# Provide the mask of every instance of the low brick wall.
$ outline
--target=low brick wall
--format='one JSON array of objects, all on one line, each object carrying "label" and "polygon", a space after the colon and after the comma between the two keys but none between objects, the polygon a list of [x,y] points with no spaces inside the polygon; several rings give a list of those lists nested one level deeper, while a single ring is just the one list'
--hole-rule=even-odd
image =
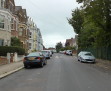
[{"label": "low brick wall", "polygon": [[6,57],[0,57],[0,66],[8,63],[8,61]]}]

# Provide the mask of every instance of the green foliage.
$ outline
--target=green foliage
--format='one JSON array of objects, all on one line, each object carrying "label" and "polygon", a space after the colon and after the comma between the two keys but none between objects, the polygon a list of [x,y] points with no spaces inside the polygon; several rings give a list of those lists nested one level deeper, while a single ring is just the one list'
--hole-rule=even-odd
[{"label": "green foliage", "polygon": [[11,40],[11,46],[15,46],[22,47],[22,44],[20,40],[16,37],[12,37]]},{"label": "green foliage", "polygon": [[25,49],[19,47],[15,47],[9,46],[11,47],[5,46],[0,46],[0,56],[6,56],[8,52],[9,53],[15,53],[16,52],[20,55],[24,55],[25,53]]},{"label": "green foliage", "polygon": [[[78,8],[73,11],[72,12],[72,17],[73,18],[69,19],[69,25],[70,23],[73,27],[75,32],[78,33],[78,43],[79,49],[91,47],[98,47],[102,46],[106,47],[111,46],[111,10],[110,12],[111,6],[111,0],[75,0],[79,3],[83,3],[82,8],[78,9]],[[80,19],[81,21],[78,20]],[[77,27],[78,26],[80,27]]]},{"label": "green foliage", "polygon": [[68,50],[76,50],[75,47],[74,47],[66,46],[68,47],[64,47],[60,49],[61,51]]},{"label": "green foliage", "polygon": [[71,24],[74,29],[74,30],[78,35],[80,32],[80,31],[82,28],[83,21],[82,10],[79,10],[78,8],[73,11],[72,12],[72,18],[70,19],[68,19],[69,24]]},{"label": "green foliage", "polygon": [[61,42],[60,42],[56,44],[56,49],[58,53],[61,49],[62,47],[63,49],[63,46]]}]

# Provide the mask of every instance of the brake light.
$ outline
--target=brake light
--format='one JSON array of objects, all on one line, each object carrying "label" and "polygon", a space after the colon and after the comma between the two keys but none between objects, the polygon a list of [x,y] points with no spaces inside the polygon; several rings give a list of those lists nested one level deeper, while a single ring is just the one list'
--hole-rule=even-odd
[{"label": "brake light", "polygon": [[42,58],[38,57],[35,59],[39,60]]}]

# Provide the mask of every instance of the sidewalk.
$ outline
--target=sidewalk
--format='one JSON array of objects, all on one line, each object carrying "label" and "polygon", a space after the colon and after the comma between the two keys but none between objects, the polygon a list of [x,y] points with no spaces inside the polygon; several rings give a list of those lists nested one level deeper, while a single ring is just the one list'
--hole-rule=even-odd
[{"label": "sidewalk", "polygon": [[[111,71],[111,61],[107,60],[100,59],[96,59],[96,63],[92,65],[95,67],[98,67],[102,69],[104,69],[108,71]],[[72,55],[75,57],[77,57],[77,55],[75,54]]]},{"label": "sidewalk", "polygon": [[23,68],[24,66],[23,65],[23,61],[18,61],[20,62],[16,62],[4,65],[0,66],[0,79],[4,77],[17,71]]},{"label": "sidewalk", "polygon": [[106,70],[110,70],[111,72],[111,61],[107,60],[100,59],[96,59],[96,64],[95,65]]}]

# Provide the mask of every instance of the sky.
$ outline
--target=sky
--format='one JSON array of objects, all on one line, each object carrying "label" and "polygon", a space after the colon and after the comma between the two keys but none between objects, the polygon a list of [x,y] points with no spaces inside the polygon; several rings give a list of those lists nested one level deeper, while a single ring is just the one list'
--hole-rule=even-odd
[{"label": "sky", "polygon": [[17,6],[23,6],[21,7],[27,10],[27,15],[31,17],[37,26],[40,30],[42,35],[43,41],[43,43],[46,48],[51,47],[55,47],[55,45],[59,42],[63,42],[61,43],[65,44],[66,39],[69,39],[73,37],[74,39],[75,35],[74,31],[72,27],[69,23],[68,24],[67,18],[71,18],[71,16],[72,10],[73,10],[80,6],[76,1],[77,0],[15,0],[16,7]]}]

